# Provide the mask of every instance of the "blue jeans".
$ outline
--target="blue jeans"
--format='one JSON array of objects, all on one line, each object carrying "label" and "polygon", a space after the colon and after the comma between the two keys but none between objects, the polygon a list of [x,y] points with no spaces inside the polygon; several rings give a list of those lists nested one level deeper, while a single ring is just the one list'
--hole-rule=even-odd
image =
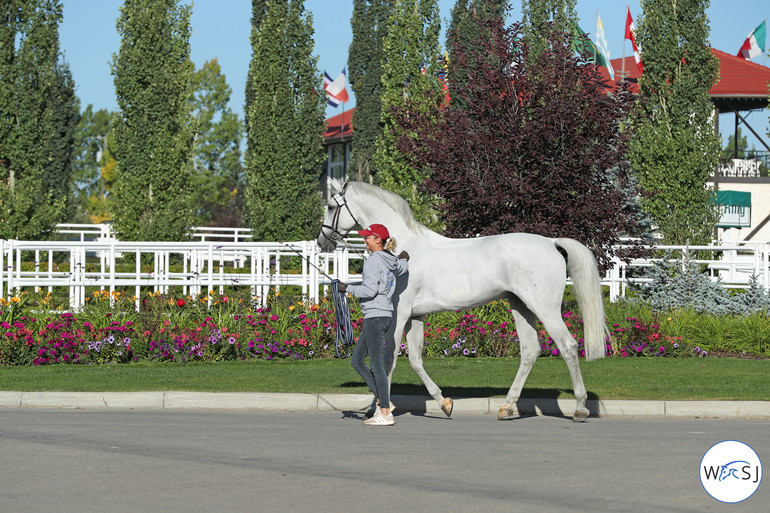
[{"label": "blue jeans", "polygon": [[[385,368],[384,353],[385,335],[392,321],[392,317],[376,317],[374,318],[365,318],[363,324],[363,330],[357,342],[351,357],[351,365],[361,376],[383,408],[389,408],[390,402],[389,385]],[[369,355],[370,367],[366,366],[365,359]]]}]

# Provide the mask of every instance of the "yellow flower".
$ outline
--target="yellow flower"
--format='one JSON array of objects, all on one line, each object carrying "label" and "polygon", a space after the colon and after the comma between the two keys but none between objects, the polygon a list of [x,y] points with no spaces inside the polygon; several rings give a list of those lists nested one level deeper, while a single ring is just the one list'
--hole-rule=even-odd
[{"label": "yellow flower", "polygon": [[294,305],[290,305],[289,308],[290,311],[294,311],[295,310],[295,306]]},{"label": "yellow flower", "polygon": [[11,298],[11,302],[16,303],[20,302],[22,300],[18,297],[15,296]]}]

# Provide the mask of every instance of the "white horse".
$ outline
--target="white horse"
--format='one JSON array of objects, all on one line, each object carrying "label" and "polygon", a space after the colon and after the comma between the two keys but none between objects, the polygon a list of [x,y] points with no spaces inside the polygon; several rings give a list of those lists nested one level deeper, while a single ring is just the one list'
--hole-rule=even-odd
[{"label": "white horse", "polygon": [[[501,420],[515,414],[515,406],[527,377],[541,350],[535,321],[540,320],[560,351],[569,369],[577,402],[573,421],[584,421],[590,414],[585,405],[587,396],[578,361],[578,344],[562,320],[561,306],[569,268],[584,321],[586,360],[604,357],[607,331],[599,276],[596,261],[589,249],[575,240],[563,238],[551,239],[536,235],[520,233],[463,239],[451,239],[435,233],[416,221],[407,203],[396,194],[362,182],[341,183],[333,181],[331,185],[334,195],[327,205],[325,219],[317,242],[323,251],[331,251],[357,225],[365,228],[374,223],[384,224],[396,240],[399,250],[405,250],[410,254],[409,271],[398,280],[395,294],[396,322],[391,325],[393,334],[406,334],[410,364],[447,416],[451,415],[453,404],[427,374],[422,363],[425,316],[430,313],[477,307],[498,299],[507,299],[510,303],[520,343],[520,366],[504,403],[497,415]],[[393,355],[386,355],[386,370],[391,380],[399,344],[395,344]],[[559,249],[567,253],[566,262]]]}]

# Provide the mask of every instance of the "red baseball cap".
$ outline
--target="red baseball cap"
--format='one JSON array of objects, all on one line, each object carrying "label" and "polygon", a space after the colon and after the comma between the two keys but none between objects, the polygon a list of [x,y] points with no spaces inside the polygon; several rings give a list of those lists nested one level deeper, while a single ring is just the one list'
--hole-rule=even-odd
[{"label": "red baseball cap", "polygon": [[379,224],[371,224],[368,229],[358,230],[358,234],[363,237],[374,235],[384,240],[389,239],[389,232],[387,228],[383,225]]}]

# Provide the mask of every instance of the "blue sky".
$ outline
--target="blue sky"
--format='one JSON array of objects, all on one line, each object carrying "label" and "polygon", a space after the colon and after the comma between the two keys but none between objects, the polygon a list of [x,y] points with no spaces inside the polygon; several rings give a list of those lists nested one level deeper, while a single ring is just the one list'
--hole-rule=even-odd
[{"label": "blue sky", "polygon": [[[82,106],[93,104],[95,108],[116,109],[113,80],[110,70],[112,55],[118,51],[120,44],[116,23],[123,0],[62,0],[64,17],[60,30],[60,42],[73,75]],[[194,0],[192,17],[191,58],[198,69],[206,60],[217,58],[232,90],[231,108],[242,117],[245,81],[251,56],[250,35],[251,0]],[[350,19],[354,0],[305,0],[306,9],[312,13],[315,32],[315,53],[319,58],[319,69],[335,77],[346,65],[348,48],[351,41]],[[766,0],[713,0],[707,14],[711,22],[711,46],[735,55],[748,34],[764,19],[770,18],[770,2]],[[581,27],[592,36],[595,30],[597,8],[604,26],[612,59],[632,55],[631,43],[624,40],[626,2],[619,0],[577,0],[577,10]],[[768,109],[748,115],[747,121],[763,135],[768,131]],[[457,0],[439,0],[443,38],[451,10]],[[640,0],[627,1],[635,21],[641,14]],[[733,127],[733,115],[722,115],[719,127]],[[520,19],[520,0],[513,0],[513,19]],[[341,108],[327,108],[327,116],[341,113]],[[349,109],[356,104],[350,88],[351,100],[344,108]],[[762,149],[749,133],[749,145]],[[753,60],[763,65],[763,57]],[[770,59],[765,57],[764,65],[770,65]],[[764,140],[770,144],[770,137]]]}]

